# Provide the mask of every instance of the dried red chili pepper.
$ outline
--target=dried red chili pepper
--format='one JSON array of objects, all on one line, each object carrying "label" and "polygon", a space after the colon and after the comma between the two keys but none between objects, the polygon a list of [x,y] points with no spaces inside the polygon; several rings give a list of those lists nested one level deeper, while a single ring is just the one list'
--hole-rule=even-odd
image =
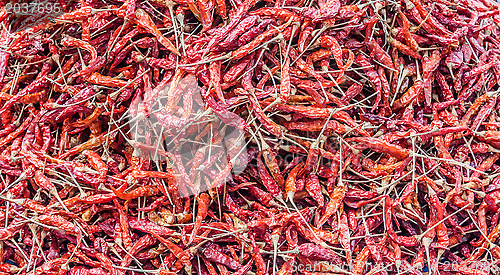
[{"label": "dried red chili pepper", "polygon": [[235,260],[222,253],[217,249],[215,248],[216,244],[210,244],[210,243],[205,246],[201,248],[201,252],[204,258],[208,260],[209,261],[221,264],[233,270],[237,270],[243,267]]},{"label": "dried red chili pepper", "polygon": [[117,190],[113,187],[111,185],[111,188],[118,198],[125,200],[129,200],[144,196],[152,196],[157,194],[158,193],[158,189],[156,187],[152,186],[143,186],[139,187],[128,193],[123,193]]},{"label": "dried red chili pepper", "polygon": [[318,207],[323,207],[324,203],[324,198],[321,191],[321,186],[318,178],[316,174],[312,174],[307,177],[306,181],[306,185],[305,187],[308,192],[314,199],[318,204]]},{"label": "dried red chili pepper", "polygon": [[330,196],[330,200],[327,205],[325,209],[325,211],[318,223],[318,227],[320,227],[333,215],[341,208],[343,199],[344,199],[345,193],[346,191],[344,186],[337,186],[334,190]]},{"label": "dried red chili pepper", "polygon": [[72,234],[76,236],[79,244],[82,238],[82,234],[81,230],[77,226],[61,217],[56,215],[42,215],[38,217],[38,221],[44,224],[48,225],[53,226],[70,234]]},{"label": "dried red chili pepper", "polygon": [[168,49],[168,50],[177,55],[180,55],[179,51],[178,51],[172,43],[166,38],[163,35],[157,28],[154,23],[150,17],[144,10],[140,9],[136,9],[135,13],[135,17],[138,25],[145,29],[147,31],[155,36],[162,45]]},{"label": "dried red chili pepper", "polygon": [[257,37],[267,26],[274,22],[274,20],[272,19],[265,19],[256,26],[242,34],[238,39],[238,45],[240,46],[244,45],[249,42],[253,39]]},{"label": "dried red chili pepper", "polygon": [[292,21],[291,20],[286,23],[283,24],[276,28],[272,28],[265,32],[259,35],[253,40],[249,43],[241,47],[232,53],[232,58],[236,60],[240,59],[249,54],[258,46],[262,43],[271,38],[275,36],[280,32],[282,32],[285,28],[289,26]]},{"label": "dried red chili pepper", "polygon": [[441,56],[440,52],[436,50],[437,51],[433,51],[432,55],[429,57],[423,57],[422,63],[424,92],[426,102],[427,106],[430,106],[431,102],[432,86],[432,75],[433,73],[437,68],[441,60]]},{"label": "dried red chili pepper", "polygon": [[380,78],[378,74],[375,70],[371,68],[373,66],[372,65],[366,57],[362,55],[359,55],[356,59],[356,64],[357,62],[360,66],[366,68],[364,69],[363,69],[368,77],[374,88],[376,93],[376,97],[375,102],[372,108],[372,109],[376,109],[378,106],[382,97],[382,84],[380,80]]},{"label": "dried red chili pepper", "polygon": [[336,263],[338,263],[337,264],[341,262],[340,258],[332,251],[331,250],[312,243],[305,243],[298,246],[298,248],[299,254],[307,258],[319,260],[325,260],[329,262]]},{"label": "dried red chili pepper", "polygon": [[195,225],[193,228],[191,235],[189,239],[189,243],[191,243],[194,239],[195,238],[197,233],[201,226],[202,220],[206,217],[209,205],[209,203],[210,199],[208,195],[209,194],[203,193],[201,194],[200,194],[197,200],[198,202],[198,213],[196,217]]},{"label": "dried red chili pepper", "polygon": [[260,106],[259,102],[253,97],[253,96],[249,95],[247,97],[258,120],[262,123],[263,127],[267,130],[272,134],[278,137],[280,137],[283,135],[282,130],[278,124],[277,124],[266,115]]},{"label": "dried red chili pepper", "polygon": [[270,193],[272,195],[279,198],[282,197],[282,191],[278,185],[275,180],[269,173],[260,156],[258,156],[257,161],[257,167],[260,174],[262,183]]}]

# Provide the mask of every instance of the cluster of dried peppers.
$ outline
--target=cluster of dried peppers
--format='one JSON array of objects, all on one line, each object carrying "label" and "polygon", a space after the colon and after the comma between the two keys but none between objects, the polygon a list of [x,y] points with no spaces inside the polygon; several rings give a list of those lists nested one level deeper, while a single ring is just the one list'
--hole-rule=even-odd
[{"label": "cluster of dried peppers", "polygon": [[[64,13],[20,16],[3,7],[0,11],[0,150],[0,274],[322,274],[493,274],[500,258],[499,238],[500,232],[500,127],[498,98],[500,86],[500,5],[489,0],[384,0],[352,2],[340,0],[233,0],[58,1]],[[231,131],[241,134],[226,138]]]}]

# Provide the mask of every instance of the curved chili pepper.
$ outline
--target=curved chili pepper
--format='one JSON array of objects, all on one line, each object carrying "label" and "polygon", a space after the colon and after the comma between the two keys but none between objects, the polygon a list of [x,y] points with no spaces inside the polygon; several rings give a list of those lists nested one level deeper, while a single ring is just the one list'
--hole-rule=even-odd
[{"label": "curved chili pepper", "polygon": [[91,54],[92,60],[96,60],[98,56],[97,57],[97,52],[95,48],[89,43],[79,39],[73,37],[67,36],[61,40],[61,44],[66,47],[75,47],[80,48],[86,50]]},{"label": "curved chili pepper", "polygon": [[283,132],[279,125],[277,124],[266,115],[260,106],[259,102],[252,96],[250,94],[247,98],[258,120],[262,123],[263,127],[267,130],[272,134],[280,138],[283,134]]},{"label": "curved chili pepper", "polygon": [[395,68],[390,56],[386,53],[378,43],[374,40],[371,40],[367,42],[366,43],[368,47],[371,51],[371,56],[372,54],[374,58],[387,67],[391,69]]},{"label": "curved chili pepper", "polygon": [[42,215],[38,217],[38,221],[44,224],[45,224],[56,227],[59,229],[71,234],[76,235],[77,238],[79,242],[82,238],[82,234],[81,230],[77,226],[61,217],[56,215]]},{"label": "curved chili pepper", "polygon": [[389,39],[391,44],[400,51],[404,54],[412,57],[416,59],[422,59],[422,56],[417,52],[406,45],[402,43],[396,39]]},{"label": "curved chili pepper", "polygon": [[306,179],[306,183],[305,187],[308,192],[314,199],[318,204],[318,207],[323,207],[324,203],[324,198],[321,191],[321,186],[318,177],[314,174],[310,174]]},{"label": "curved chili pepper", "polygon": [[221,264],[233,270],[237,270],[243,267],[235,260],[222,253],[215,248],[214,247],[215,243],[211,245],[205,245],[207,246],[201,248],[201,252],[204,258],[208,260],[209,261]]},{"label": "curved chili pepper", "polygon": [[137,24],[156,37],[160,43],[170,51],[175,54],[180,56],[179,52],[171,42],[166,38],[163,35],[157,28],[154,23],[150,17],[144,10],[140,9],[136,9],[135,13],[135,17],[137,22]]},{"label": "curved chili pepper", "polygon": [[395,110],[403,108],[407,106],[418,97],[421,92],[423,91],[424,85],[422,81],[418,80],[417,80],[412,87],[409,88],[407,92],[406,92],[398,99],[394,102],[393,107]]},{"label": "curved chili pepper", "polygon": [[391,144],[376,138],[362,137],[357,137],[353,138],[350,138],[349,141],[353,141],[358,142],[371,149],[377,152],[386,153],[398,159],[404,159],[409,156],[410,152],[409,150],[401,147],[397,145]]},{"label": "curved chili pepper", "polygon": [[373,105],[372,109],[376,109],[378,106],[382,97],[382,84],[380,80],[380,78],[378,74],[375,70],[371,68],[373,66],[372,65],[366,57],[362,55],[359,55],[356,59],[356,63],[357,63],[361,66],[366,68],[364,69],[363,69],[368,77],[374,88],[376,93],[377,93],[376,97],[375,102]]}]

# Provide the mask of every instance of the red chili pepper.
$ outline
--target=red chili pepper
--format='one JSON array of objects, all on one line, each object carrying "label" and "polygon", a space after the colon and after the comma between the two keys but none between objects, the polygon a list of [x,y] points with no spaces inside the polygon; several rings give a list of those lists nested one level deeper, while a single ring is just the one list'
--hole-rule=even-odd
[{"label": "red chili pepper", "polygon": [[147,220],[137,218],[132,216],[128,216],[128,222],[131,228],[136,230],[150,234],[156,234],[163,237],[168,237],[174,234],[175,231],[169,228],[161,226]]},{"label": "red chili pepper", "polygon": [[333,215],[342,207],[342,202],[346,193],[345,187],[343,186],[339,186],[334,189],[334,190],[330,196],[330,200],[327,205],[325,211],[323,215],[319,221],[317,226],[320,227]]},{"label": "red chili pepper", "polygon": [[305,243],[298,246],[298,248],[299,254],[307,258],[315,260],[322,260],[337,264],[341,262],[340,258],[332,251],[331,250],[312,243]]},{"label": "red chili pepper", "polygon": [[392,202],[390,198],[385,198],[385,206],[386,212],[384,213],[385,217],[385,222],[387,230],[388,233],[390,238],[396,243],[400,245],[402,245],[406,247],[413,247],[417,245],[417,241],[415,237],[414,236],[408,237],[404,236],[400,236],[395,233],[393,229],[392,222],[392,218],[393,214],[392,209],[392,205],[391,207]]},{"label": "red chili pepper", "polygon": [[86,150],[92,149],[106,142],[111,142],[115,139],[114,138],[115,135],[111,135],[109,136],[105,134],[107,133],[104,133],[87,141],[77,146],[76,146],[69,150],[67,152],[60,156],[60,159],[64,159],[78,153],[83,151]]},{"label": "red chili pepper", "polygon": [[218,12],[220,15],[224,20],[227,19],[227,6],[225,1],[221,0],[216,0],[216,3],[218,8]]},{"label": "red chili pepper", "polygon": [[438,240],[438,242],[432,244],[432,247],[436,248],[447,249],[449,242],[448,234],[447,229],[444,223],[439,221],[443,220],[445,215],[445,210],[444,206],[439,200],[437,196],[437,195],[432,188],[429,188],[430,201],[436,213],[436,220],[439,222],[436,228],[436,233]]},{"label": "red chili pepper", "polygon": [[140,9],[136,9],[135,13],[136,23],[150,33],[154,35],[163,46],[173,53],[180,56],[179,52],[171,42],[166,38],[163,35],[157,28],[156,26],[150,17],[144,10]]},{"label": "red chili pepper", "polygon": [[57,19],[62,20],[83,20],[91,16],[92,14],[92,7],[88,6],[85,6],[71,12],[65,13],[57,17]]},{"label": "red chili pepper", "polygon": [[97,52],[95,48],[87,42],[84,41],[79,39],[68,36],[66,36],[61,40],[61,44],[65,47],[75,47],[80,48],[86,50],[91,54],[92,60],[96,60],[98,56],[97,57]]},{"label": "red chili pepper", "polygon": [[350,138],[349,141],[353,141],[358,142],[363,145],[377,152],[386,153],[398,159],[404,159],[410,155],[410,151],[397,145],[391,144],[376,138],[360,137],[356,137],[354,138]]},{"label": "red chili pepper", "polygon": [[237,270],[243,267],[240,264],[235,260],[222,253],[215,248],[214,247],[215,244],[210,244],[201,248],[201,252],[204,258],[208,260],[209,261],[221,264],[233,270]]},{"label": "red chili pepper", "polygon": [[432,86],[432,75],[433,73],[437,68],[441,59],[441,55],[439,51],[435,50],[430,57],[424,57],[422,61],[423,77],[424,93],[427,106],[430,106],[431,102]]},{"label": "red chili pepper", "polygon": [[[381,257],[380,251],[379,251],[375,242],[371,236],[367,236],[365,240],[366,245],[370,251],[371,254],[377,266],[382,266],[383,264],[382,255]],[[388,274],[387,271],[383,270],[382,273],[384,274]]]},{"label": "red chili pepper", "polygon": [[[0,54],[0,83],[2,83],[3,82],[8,63],[9,57],[10,57],[10,53],[6,51],[2,51]],[[5,45],[7,45],[10,41],[10,37],[8,36],[8,32],[5,30],[3,30],[0,35],[0,42]]]},{"label": "red chili pepper", "polygon": [[78,242],[80,242],[82,238],[82,234],[81,230],[77,226],[61,217],[62,216],[52,215],[42,215],[38,217],[38,221],[44,224],[56,227],[60,230],[62,230],[70,234],[76,235]]},{"label": "red chili pepper", "polygon": [[113,202],[118,212],[119,216],[120,235],[121,241],[122,241],[124,246],[128,249],[132,247],[132,241],[131,236],[129,230],[129,225],[127,215],[116,199],[113,199]]},{"label": "red chili pepper", "polygon": [[51,64],[45,62],[42,68],[36,79],[16,94],[9,99],[3,106],[0,110],[0,115],[12,107],[16,102],[25,96],[33,93],[38,92],[45,88],[48,84],[47,75],[51,68]]},{"label": "red chili pepper", "polygon": [[378,43],[374,40],[371,40],[367,42],[366,43],[371,52],[371,55],[378,61],[387,67],[391,69],[395,68],[390,56],[386,53]]},{"label": "red chili pepper", "polygon": [[4,227],[0,228],[0,240],[4,241],[5,240],[12,238],[14,235],[18,233],[20,229],[22,229],[25,225],[22,221],[18,219],[14,219],[11,223],[11,224],[6,227]]},{"label": "red chili pepper", "polygon": [[235,51],[233,52],[231,57],[236,60],[240,59],[249,54],[258,46],[262,43],[275,36],[282,31],[291,24],[291,20],[283,24],[276,28],[272,28],[265,32],[259,35],[253,40],[249,43],[241,47]]},{"label": "red chili pepper", "polygon": [[273,196],[278,198],[282,198],[282,191],[279,186],[275,180],[269,173],[264,163],[261,159],[260,154],[257,158],[257,166],[261,179],[262,183],[270,193]]},{"label": "red chili pepper", "polygon": [[266,165],[269,169],[270,173],[280,188],[283,189],[285,186],[285,181],[280,170],[278,163],[276,159],[276,155],[273,153],[271,149],[264,144],[263,147],[267,147],[262,152],[262,156]]},{"label": "red chili pepper", "polygon": [[111,185],[111,188],[117,197],[124,200],[131,200],[139,197],[146,196],[153,196],[157,194],[159,190],[155,187],[150,185],[148,186],[143,186],[139,187],[128,193],[123,193],[117,190],[113,187]]},{"label": "red chili pepper", "polygon": [[190,253],[185,251],[181,248],[175,244],[168,240],[163,238],[155,232],[151,232],[151,234],[170,250],[175,256],[182,264],[184,268],[187,273],[190,273],[192,269],[192,266],[190,261],[191,257]]},{"label": "red chili pepper", "polygon": [[362,67],[366,67],[363,69],[368,77],[374,88],[376,93],[376,97],[375,102],[373,105],[372,109],[376,109],[378,106],[382,97],[382,84],[380,80],[380,78],[378,74],[375,70],[371,68],[373,66],[372,65],[366,57],[362,55],[359,55],[356,59],[356,63]]},{"label": "red chili pepper", "polygon": [[316,174],[312,174],[307,177],[306,181],[306,185],[305,187],[308,192],[314,199],[318,204],[318,207],[323,207],[324,203],[324,198],[321,191],[321,186],[318,178]]},{"label": "red chili pepper", "polygon": [[409,88],[407,92],[402,95],[399,99],[394,102],[393,107],[395,110],[403,108],[407,106],[416,99],[423,90],[424,86],[422,81],[418,80],[417,80],[412,87]]},{"label": "red chili pepper", "polygon": [[90,166],[98,172],[100,180],[105,181],[106,175],[108,171],[107,165],[103,162],[101,158],[98,154],[91,150],[88,150],[84,152],[84,153],[87,158],[90,165]]},{"label": "red chili pepper", "polygon": [[202,95],[207,103],[218,116],[222,121],[229,125],[237,128],[241,130],[246,131],[248,127],[247,123],[240,117],[233,113],[229,111],[219,103],[217,102],[209,95],[202,93]]},{"label": "red chili pepper", "polygon": [[322,1],[318,3],[320,8],[321,9],[317,10],[313,8],[308,8],[304,9],[303,14],[305,16],[309,18],[313,19],[314,22],[327,20],[332,19],[337,15],[340,9],[341,5],[339,1],[333,0],[329,0],[327,1]]},{"label": "red chili pepper", "polygon": [[148,247],[153,246],[156,242],[156,240],[150,235],[144,235],[138,240],[133,245],[123,259],[120,265],[121,267],[125,267],[129,266],[137,252],[138,252]]},{"label": "red chili pepper", "polygon": [[248,218],[252,213],[252,212],[241,208],[236,204],[229,194],[226,194],[225,199],[226,205],[229,210],[235,215],[239,218],[244,220],[248,220]]},{"label": "red chili pepper", "polygon": [[427,21],[431,27],[432,26],[436,31],[440,32],[445,35],[451,35],[451,32],[442,25],[436,20],[432,14],[429,14],[422,4],[419,0],[412,0],[412,2],[415,6],[415,7],[423,18],[427,18]]},{"label": "red chili pepper", "polygon": [[90,83],[98,85],[106,86],[110,87],[121,88],[129,84],[125,81],[116,79],[106,76],[104,76],[98,73],[94,72],[87,79]]},{"label": "red chili pepper", "polygon": [[252,109],[253,109],[254,113],[259,121],[262,123],[263,127],[267,130],[272,134],[280,138],[283,134],[282,129],[272,120],[266,115],[260,106],[259,102],[252,96],[248,94],[248,100]]},{"label": "red chili pepper", "polygon": [[280,95],[280,102],[286,103],[287,102],[289,98],[291,93],[290,78],[290,70],[289,72],[290,66],[290,59],[286,58],[285,62],[281,71]]},{"label": "red chili pepper", "polygon": [[198,213],[196,217],[195,226],[194,226],[190,237],[188,243],[189,243],[193,242],[194,238],[195,238],[197,233],[201,226],[202,221],[206,217],[209,205],[210,199],[210,198],[207,193],[203,193],[199,195],[197,199],[198,203]]},{"label": "red chili pepper", "polygon": [[300,162],[299,164],[292,168],[286,180],[285,185],[285,191],[287,195],[287,198],[290,202],[294,197],[297,190],[296,183],[295,185],[296,179],[296,178],[302,168],[302,164]]},{"label": "red chili pepper", "polygon": [[213,23],[212,11],[214,7],[214,3],[209,0],[203,0],[197,2],[201,21],[203,26],[203,31],[209,30]]},{"label": "red chili pepper", "polygon": [[267,267],[257,245],[253,236],[251,235],[250,234],[251,250],[252,251],[250,251],[257,268],[257,274],[261,275],[266,274],[267,274]]},{"label": "red chili pepper", "polygon": [[419,47],[418,43],[415,40],[410,32],[410,25],[409,21],[405,15],[399,9],[398,15],[400,16],[403,23],[402,29],[402,33],[404,37],[410,48],[414,51],[418,51]]},{"label": "red chili pepper", "polygon": [[53,183],[45,176],[41,170],[37,170],[35,173],[35,177],[34,179],[38,186],[50,192],[54,191],[55,187]]},{"label": "red chili pepper", "polygon": [[241,46],[251,41],[255,38],[269,25],[275,21],[272,19],[265,19],[256,26],[242,34],[238,39],[238,45]]},{"label": "red chili pepper", "polygon": [[353,274],[362,274],[366,264],[369,256],[370,256],[370,251],[368,247],[364,247],[358,255],[357,255],[355,263],[354,269],[352,270]]},{"label": "red chili pepper", "polygon": [[227,36],[218,46],[221,48],[233,47],[237,42],[241,35],[248,31],[258,22],[259,18],[259,16],[255,15],[251,15],[241,21]]},{"label": "red chili pepper", "polygon": [[250,12],[249,15],[257,15],[262,17],[266,16],[268,17],[277,18],[284,21],[288,21],[290,20],[295,21],[299,21],[299,16],[295,13],[292,11],[287,10],[282,8],[273,7],[269,8],[265,7],[266,8],[261,8],[255,11]]}]

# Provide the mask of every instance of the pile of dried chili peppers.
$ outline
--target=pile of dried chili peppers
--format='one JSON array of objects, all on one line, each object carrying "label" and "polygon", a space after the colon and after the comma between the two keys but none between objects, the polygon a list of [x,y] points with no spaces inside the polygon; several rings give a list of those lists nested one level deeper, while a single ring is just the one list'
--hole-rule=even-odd
[{"label": "pile of dried chili peppers", "polygon": [[497,274],[500,261],[500,100],[500,5],[490,0],[274,0],[76,0],[37,3],[41,5],[61,5],[60,14],[24,14],[10,10],[17,1],[3,1],[0,17],[0,274],[260,274]]}]

